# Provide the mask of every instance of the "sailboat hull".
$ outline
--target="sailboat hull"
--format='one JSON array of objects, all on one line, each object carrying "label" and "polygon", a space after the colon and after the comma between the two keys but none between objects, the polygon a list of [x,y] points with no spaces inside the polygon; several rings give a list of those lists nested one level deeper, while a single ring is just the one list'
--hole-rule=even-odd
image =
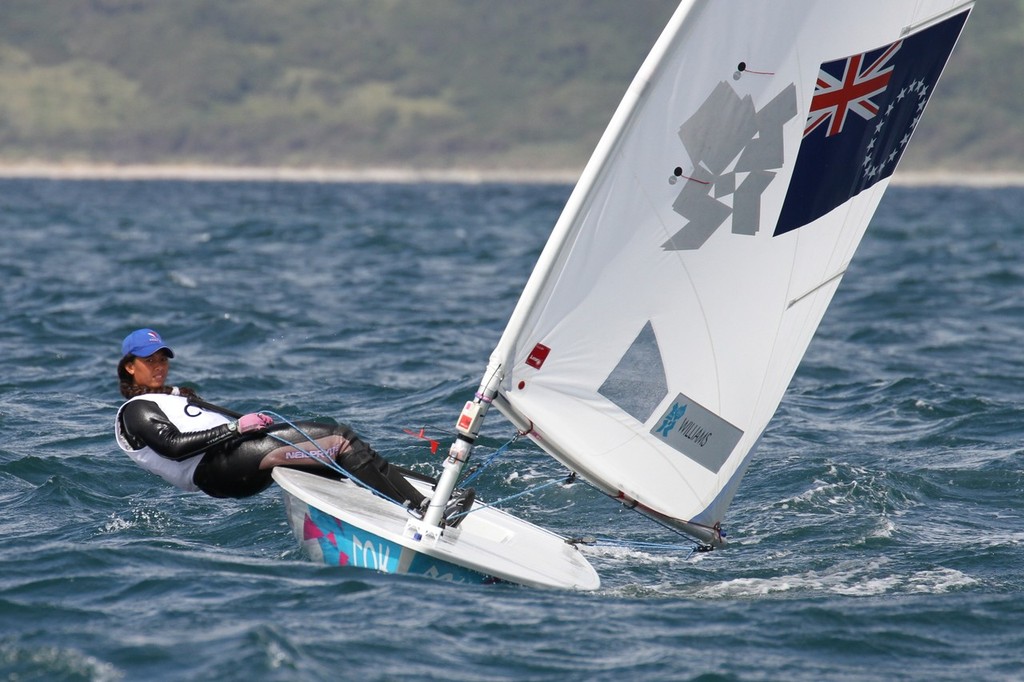
[{"label": "sailboat hull", "polygon": [[[579,550],[560,536],[501,511],[476,504],[457,529],[447,529],[438,540],[409,538],[405,530],[409,516],[407,510],[387,501],[348,481],[335,481],[294,469],[276,468],[273,477],[282,490],[290,527],[310,558],[327,565],[360,568],[390,574],[423,576],[459,583],[477,583],[508,582],[533,587],[584,590],[595,590],[601,585],[596,572]],[[410,481],[415,485],[426,487],[422,482]]]}]

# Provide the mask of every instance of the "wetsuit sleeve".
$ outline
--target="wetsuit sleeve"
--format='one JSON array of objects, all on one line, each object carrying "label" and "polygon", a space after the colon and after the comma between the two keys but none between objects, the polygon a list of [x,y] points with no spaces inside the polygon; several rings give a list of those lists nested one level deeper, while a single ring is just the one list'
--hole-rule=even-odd
[{"label": "wetsuit sleeve", "polygon": [[183,433],[171,422],[155,402],[144,400],[135,400],[128,403],[123,409],[121,414],[124,430],[130,442],[144,444],[159,454],[172,460],[181,461],[207,450],[213,446],[238,438],[237,432],[231,428],[232,424],[225,424],[206,430]]}]

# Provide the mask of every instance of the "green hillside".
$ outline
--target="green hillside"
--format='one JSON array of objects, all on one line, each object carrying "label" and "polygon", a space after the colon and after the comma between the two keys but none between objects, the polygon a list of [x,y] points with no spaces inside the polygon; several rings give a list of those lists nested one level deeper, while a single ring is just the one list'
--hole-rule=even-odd
[{"label": "green hillside", "polygon": [[[631,77],[674,8],[676,0],[313,0],[3,0],[0,4],[0,163],[22,160],[358,167],[362,166],[574,169],[585,161]],[[1021,75],[1024,70],[1024,0],[981,0],[905,163],[911,167],[974,170],[1021,170],[1024,166]]]}]

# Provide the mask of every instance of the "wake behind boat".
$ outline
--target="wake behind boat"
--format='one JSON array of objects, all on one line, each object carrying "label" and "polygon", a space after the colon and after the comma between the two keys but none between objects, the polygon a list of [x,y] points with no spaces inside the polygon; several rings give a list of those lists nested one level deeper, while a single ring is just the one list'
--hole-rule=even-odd
[{"label": "wake behind boat", "polygon": [[[723,545],[722,522],[761,435],[777,409],[904,152],[974,4],[963,0],[864,0],[855,4],[798,0],[718,2],[691,0],[680,5],[631,84],[565,206],[488,364],[479,388],[457,420],[457,435],[424,518],[403,518],[381,500],[341,493],[339,484],[316,482],[284,470],[274,475],[286,491],[293,529],[305,543],[335,529],[361,529],[389,543],[400,567],[424,558],[447,563],[429,571],[455,576],[458,568],[523,584],[593,589],[598,585],[561,538],[549,546],[535,527],[491,510],[473,511],[460,531],[444,527],[442,514],[492,404],[547,453],[607,495],[704,544]],[[495,548],[523,537],[531,555],[520,562],[546,578],[502,572],[513,559]],[[320,542],[317,557],[332,562],[335,555]],[[391,562],[373,561],[370,567],[394,573]]]}]

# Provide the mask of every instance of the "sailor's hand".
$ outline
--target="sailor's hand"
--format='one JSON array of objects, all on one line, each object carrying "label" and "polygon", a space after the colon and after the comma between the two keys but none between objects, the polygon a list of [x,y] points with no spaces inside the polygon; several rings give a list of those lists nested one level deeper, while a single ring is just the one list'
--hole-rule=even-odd
[{"label": "sailor's hand", "polygon": [[273,424],[273,419],[265,414],[259,413],[250,413],[239,418],[238,423],[238,432],[245,434],[263,430]]}]

